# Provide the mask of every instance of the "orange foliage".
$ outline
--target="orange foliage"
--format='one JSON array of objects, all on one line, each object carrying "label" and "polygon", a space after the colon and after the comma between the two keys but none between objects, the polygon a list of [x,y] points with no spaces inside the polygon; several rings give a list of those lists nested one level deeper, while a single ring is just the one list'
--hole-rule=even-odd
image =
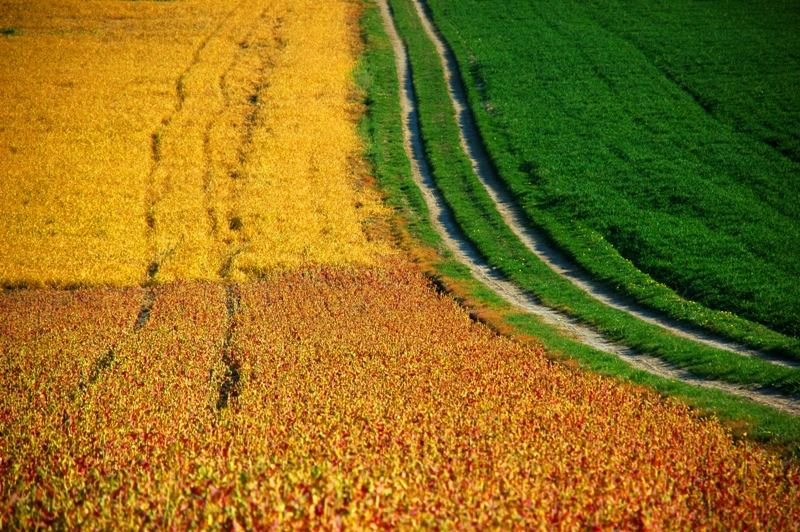
[{"label": "orange foliage", "polygon": [[[157,288],[151,318],[142,329],[119,336],[120,324],[108,317],[127,307],[127,328],[136,318],[123,292],[116,304],[98,307],[98,335],[115,344],[115,361],[72,399],[56,398],[33,403],[30,416],[6,407],[0,470],[0,523],[4,525],[175,526],[368,525],[409,526],[444,525],[517,527],[554,522],[565,528],[600,526],[670,528],[794,528],[800,520],[800,478],[798,470],[750,444],[736,444],[718,422],[697,420],[687,408],[631,386],[550,363],[541,352],[515,343],[471,321],[451,299],[435,295],[419,272],[404,264],[371,269],[315,268],[277,275],[267,282],[225,287],[180,283]],[[4,385],[16,378],[8,361],[34,358],[55,367],[80,353],[80,346],[99,344],[88,331],[58,326],[51,341],[34,346],[17,339],[42,319],[64,324],[69,307],[48,308],[46,302],[23,293],[3,296],[5,357],[0,375]],[[61,351],[58,336],[76,338]],[[74,297],[92,300],[92,292],[75,292]],[[66,387],[69,379],[52,378]]]}]

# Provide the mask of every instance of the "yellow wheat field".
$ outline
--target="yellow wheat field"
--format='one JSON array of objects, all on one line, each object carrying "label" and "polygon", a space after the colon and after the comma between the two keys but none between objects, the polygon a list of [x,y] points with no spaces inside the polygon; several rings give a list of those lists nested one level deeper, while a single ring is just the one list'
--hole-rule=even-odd
[{"label": "yellow wheat field", "polygon": [[65,0],[31,2],[17,0],[2,3],[0,27],[14,29],[0,36],[0,251],[0,282],[7,286],[106,284],[139,284],[150,280],[242,278],[305,264],[367,264],[390,251],[388,243],[370,238],[369,225],[384,214],[380,201],[364,181],[358,162],[361,149],[354,125],[359,111],[350,76],[358,54],[358,2],[351,0],[291,0],[143,2]]}]

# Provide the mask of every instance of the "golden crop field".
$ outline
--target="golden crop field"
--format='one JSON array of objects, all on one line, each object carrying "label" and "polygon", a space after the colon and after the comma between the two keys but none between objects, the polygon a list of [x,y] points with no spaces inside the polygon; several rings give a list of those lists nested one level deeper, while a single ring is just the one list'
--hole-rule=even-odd
[{"label": "golden crop field", "polygon": [[0,192],[0,281],[7,286],[131,285],[153,280],[241,278],[271,269],[318,263],[368,263],[389,250],[387,244],[374,241],[367,227],[383,214],[381,204],[367,186],[357,161],[361,148],[353,125],[359,114],[350,76],[358,53],[358,2],[298,0],[150,2],[52,0],[39,2],[3,2],[0,25],[15,31],[0,38],[0,153],[3,163]]}]

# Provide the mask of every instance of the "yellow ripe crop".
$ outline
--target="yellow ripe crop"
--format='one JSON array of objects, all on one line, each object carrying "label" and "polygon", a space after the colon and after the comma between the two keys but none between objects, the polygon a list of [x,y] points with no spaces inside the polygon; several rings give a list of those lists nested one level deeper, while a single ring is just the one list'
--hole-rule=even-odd
[{"label": "yellow ripe crop", "polygon": [[267,86],[257,113],[241,179],[235,183],[233,208],[243,223],[228,251],[235,255],[234,266],[239,272],[256,272],[276,267],[283,268],[316,263],[370,263],[378,253],[386,252],[386,245],[368,242],[362,227],[369,220],[382,214],[382,205],[367,186],[354,193],[353,184],[358,180],[361,149],[354,123],[359,111],[353,100],[351,75],[358,46],[357,3],[342,1],[291,0],[289,13],[275,29],[279,49],[274,64],[266,76]]},{"label": "yellow ripe crop", "polygon": [[[44,2],[4,2],[1,26],[16,28],[16,35],[0,38],[0,202],[0,275],[5,284],[125,283],[138,281],[147,265],[144,214],[143,181],[149,170],[148,129],[160,120],[172,102],[162,89],[178,66],[180,46],[156,48],[151,45],[167,31],[170,21],[157,22],[155,9],[131,4],[110,8],[111,2]],[[139,39],[130,39],[119,25],[122,16],[128,25],[140,26]],[[150,64],[149,72],[142,72],[141,64]]]},{"label": "yellow ripe crop", "polygon": [[149,280],[242,278],[248,274],[306,263],[369,263],[388,246],[368,241],[364,225],[383,210],[371,192],[359,190],[358,143],[350,75],[357,51],[357,4],[346,0],[264,0],[248,2],[200,0],[189,2],[44,1],[31,3],[18,0],[4,4],[0,25],[16,29],[12,35],[0,36],[0,162],[0,282],[7,286],[107,284],[136,284]]}]

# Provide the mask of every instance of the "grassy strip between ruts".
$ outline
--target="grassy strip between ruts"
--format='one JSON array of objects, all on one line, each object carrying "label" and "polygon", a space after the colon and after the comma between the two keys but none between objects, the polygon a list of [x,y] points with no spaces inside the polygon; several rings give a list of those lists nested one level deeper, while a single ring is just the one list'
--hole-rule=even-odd
[{"label": "grassy strip between ruts", "polygon": [[[678,5],[658,9],[658,16],[671,18],[671,30],[662,19],[647,25],[644,13],[653,14],[651,4],[618,6],[520,4],[503,8],[518,15],[509,18],[489,4],[450,3],[430,0],[431,13],[455,52],[473,113],[493,162],[534,225],[593,276],[629,297],[672,318],[704,328],[767,352],[800,357],[800,340],[744,318],[758,319],[790,333],[796,324],[790,274],[774,273],[795,255],[785,215],[791,211],[791,180],[799,168],[740,135],[735,134],[704,113],[693,99],[677,89],[629,43],[598,28],[588,13],[592,10],[629,27],[634,39],[654,41],[650,45],[686,49],[697,28],[675,32],[676,20],[695,10],[721,8]],[[717,80],[707,63],[732,59],[712,44],[720,35],[710,37],[703,53],[684,52],[681,59],[714,80],[706,89],[732,90],[737,102],[747,100],[755,112],[739,109],[741,122],[751,122],[751,113],[763,118],[787,102],[768,100],[769,106],[729,79],[733,70],[752,87],[772,85],[775,64],[764,65],[765,79],[757,78],[751,65],[747,73],[716,65],[722,76]],[[776,16],[759,15],[754,22],[743,7],[735,9],[737,20],[720,17],[702,21],[703,32],[724,18],[724,27],[732,33],[750,31],[763,40],[770,33],[752,28]],[[768,44],[745,37],[749,54],[773,64],[786,55],[786,35],[778,36],[768,55],[761,52]],[[650,51],[650,55],[670,55],[662,50]],[[791,78],[785,76],[780,81],[784,87]],[[508,28],[501,33],[488,28]]]},{"label": "grassy strip between ruts", "polygon": [[431,227],[423,198],[410,176],[410,165],[404,153],[397,81],[392,48],[384,31],[378,10],[371,6],[364,13],[362,23],[367,49],[357,71],[357,81],[366,94],[368,110],[361,125],[361,131],[367,147],[367,153],[382,188],[387,193],[387,201],[399,212],[398,230],[415,255],[424,263],[429,272],[469,305],[478,308],[478,313],[494,326],[508,330],[512,328],[516,333],[535,336],[556,356],[576,360],[583,367],[651,387],[663,394],[677,397],[702,411],[712,413],[741,433],[745,433],[757,440],[782,447],[800,456],[800,423],[795,417],[717,391],[703,389],[651,375],[634,369],[615,357],[592,349],[562,336],[532,316],[514,313],[510,307],[470,276],[465,267],[449,257],[437,234]]},{"label": "grassy strip between ruts", "polygon": [[611,339],[625,344],[641,352],[654,355],[704,378],[712,378],[740,384],[769,387],[791,395],[800,395],[800,371],[775,365],[753,357],[746,357],[710,347],[667,333],[660,327],[643,322],[624,312],[605,306],[550,269],[526,248],[505,224],[488,195],[473,173],[469,162],[461,150],[453,109],[447,93],[443,74],[436,51],[422,29],[411,2],[404,0],[396,0],[392,2],[399,30],[406,40],[411,63],[426,153],[439,188],[463,231],[492,266],[518,285],[538,297],[545,305],[562,310],[595,328]]}]

